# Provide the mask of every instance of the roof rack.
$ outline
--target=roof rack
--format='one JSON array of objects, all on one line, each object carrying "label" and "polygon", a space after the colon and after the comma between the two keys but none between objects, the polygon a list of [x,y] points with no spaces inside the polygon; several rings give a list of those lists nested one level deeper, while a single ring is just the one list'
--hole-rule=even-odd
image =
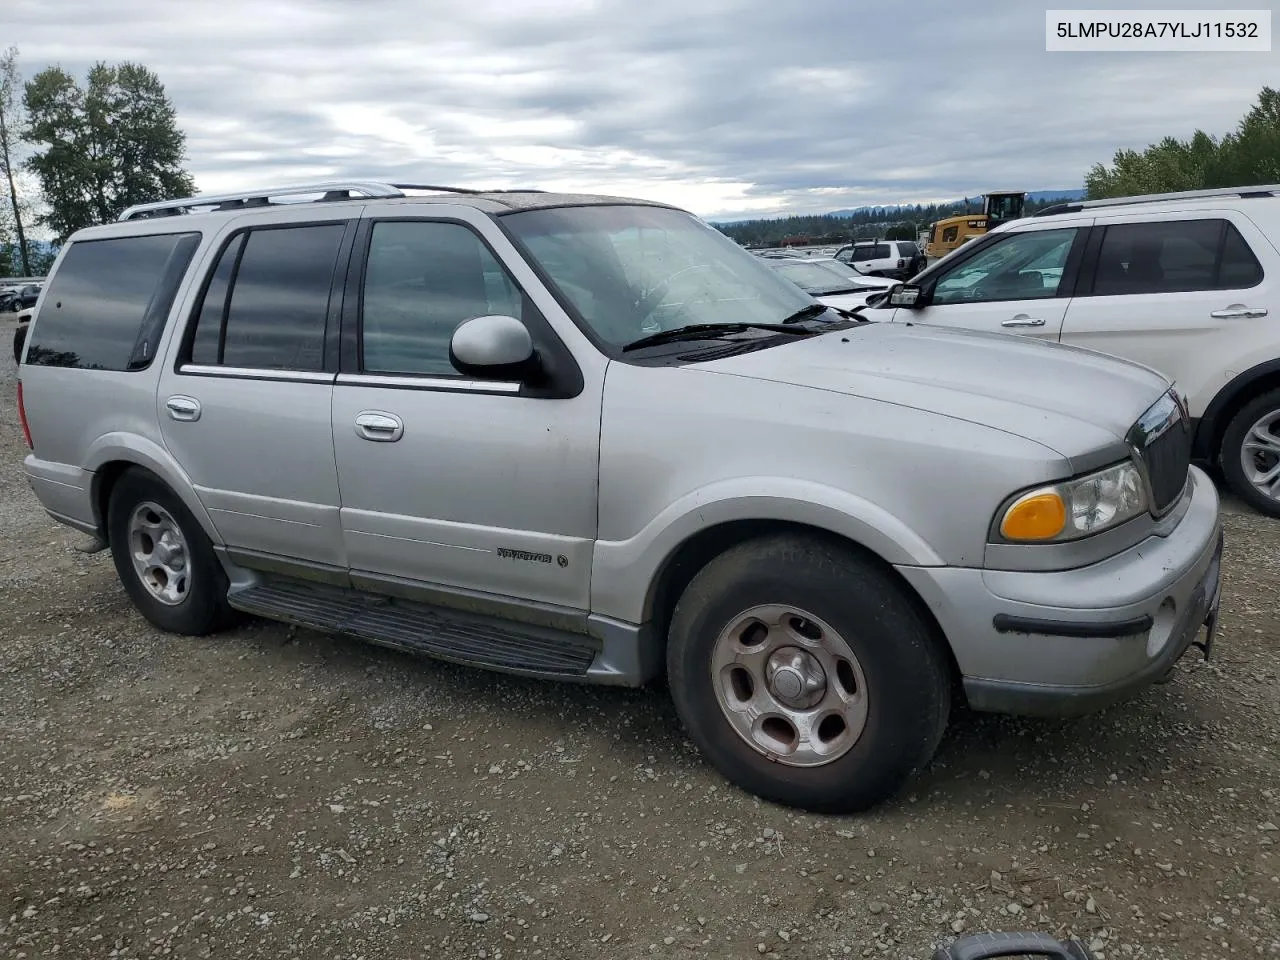
[{"label": "roof rack", "polygon": [[1058,203],[1036,212],[1035,216],[1047,216],[1096,208],[1184,200],[1234,197],[1245,198],[1272,196],[1280,196],[1280,185],[1258,185],[1185,191]]},{"label": "roof rack", "polygon": [[437,185],[393,184],[376,181],[327,181],[320,182],[254,189],[224,194],[202,194],[190,197],[132,205],[118,216],[119,222],[161,216],[183,215],[199,211],[216,212],[274,205],[279,198],[321,194],[315,202],[328,202],[357,199],[404,198],[406,189],[474,195],[490,193],[541,192],[536,190],[481,190]]}]

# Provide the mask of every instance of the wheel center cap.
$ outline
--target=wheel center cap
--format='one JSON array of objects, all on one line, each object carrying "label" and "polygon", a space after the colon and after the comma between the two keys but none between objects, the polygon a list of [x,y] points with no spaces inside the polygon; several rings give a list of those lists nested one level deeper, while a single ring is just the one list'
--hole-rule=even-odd
[{"label": "wheel center cap", "polygon": [[787,706],[799,709],[806,709],[817,705],[826,694],[826,675],[820,663],[812,654],[795,647],[785,647],[774,651],[767,660],[765,670],[769,690],[774,697]]}]

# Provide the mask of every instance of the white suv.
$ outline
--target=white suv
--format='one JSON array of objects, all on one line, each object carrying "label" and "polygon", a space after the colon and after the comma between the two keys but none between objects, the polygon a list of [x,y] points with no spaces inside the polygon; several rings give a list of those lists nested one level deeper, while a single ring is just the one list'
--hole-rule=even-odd
[{"label": "white suv", "polygon": [[1168,376],[1185,397],[1195,424],[1194,457],[1220,467],[1229,487],[1262,512],[1280,517],[1280,214],[1280,186],[1258,186],[1064,204],[999,227],[925,271],[910,283],[893,289],[873,318],[909,322],[1024,334],[1098,350],[1143,363]]}]

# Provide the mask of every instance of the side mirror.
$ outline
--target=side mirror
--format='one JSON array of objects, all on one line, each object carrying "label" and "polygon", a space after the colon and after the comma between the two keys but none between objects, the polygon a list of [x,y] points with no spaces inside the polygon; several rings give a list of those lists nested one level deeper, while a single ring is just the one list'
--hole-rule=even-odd
[{"label": "side mirror", "polygon": [[899,307],[907,309],[916,309],[924,306],[923,290],[918,284],[897,284],[889,290],[888,300],[888,306]]},{"label": "side mirror", "polygon": [[455,329],[450,342],[450,362],[463,374],[489,379],[525,380],[539,369],[538,359],[531,336],[526,326],[517,318],[504,315],[485,315],[466,320]]}]

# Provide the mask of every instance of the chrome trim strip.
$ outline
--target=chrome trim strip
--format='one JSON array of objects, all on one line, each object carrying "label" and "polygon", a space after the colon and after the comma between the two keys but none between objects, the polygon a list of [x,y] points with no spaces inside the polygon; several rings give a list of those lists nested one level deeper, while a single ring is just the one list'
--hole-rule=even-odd
[{"label": "chrome trim strip", "polygon": [[364,386],[464,392],[518,393],[521,388],[520,382],[506,381],[491,381],[457,378],[422,376],[399,376],[389,375],[344,373],[337,376],[336,385]]},{"label": "chrome trim strip", "polygon": [[300,382],[322,384],[332,384],[337,374],[320,372],[264,369],[197,364],[182,364],[177,371],[180,375],[245,379]]}]

